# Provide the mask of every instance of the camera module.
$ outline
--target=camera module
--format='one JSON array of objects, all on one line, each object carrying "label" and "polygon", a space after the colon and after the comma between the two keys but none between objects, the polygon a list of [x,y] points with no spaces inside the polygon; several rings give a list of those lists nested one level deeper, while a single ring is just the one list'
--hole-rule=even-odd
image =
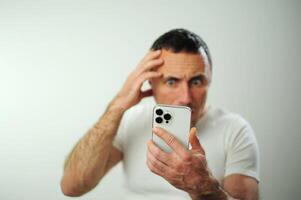
[{"label": "camera module", "polygon": [[156,123],[160,123],[159,124],[163,122],[163,119],[160,117],[156,117],[155,119]]},{"label": "camera module", "polygon": [[162,109],[158,109],[155,111],[157,115],[162,115],[163,114],[163,110]]},{"label": "camera module", "polygon": [[170,120],[171,119],[171,115],[168,113],[166,114],[163,115],[163,116],[165,120]]}]

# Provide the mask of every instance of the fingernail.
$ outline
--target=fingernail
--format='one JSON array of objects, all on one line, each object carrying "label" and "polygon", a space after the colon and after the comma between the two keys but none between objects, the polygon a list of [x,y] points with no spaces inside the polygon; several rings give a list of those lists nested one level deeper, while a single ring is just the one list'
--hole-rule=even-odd
[{"label": "fingernail", "polygon": [[158,128],[157,127],[153,127],[153,131],[156,132],[158,131]]}]

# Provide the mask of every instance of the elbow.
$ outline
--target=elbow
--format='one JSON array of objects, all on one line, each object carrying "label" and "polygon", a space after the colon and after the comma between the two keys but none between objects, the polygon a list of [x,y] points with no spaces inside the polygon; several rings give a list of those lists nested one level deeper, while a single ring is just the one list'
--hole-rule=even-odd
[{"label": "elbow", "polygon": [[65,180],[67,179],[64,177],[63,178],[61,181],[60,186],[62,193],[66,196],[73,197],[77,197],[81,196],[86,193],[87,192],[84,192],[81,188],[80,190],[79,184],[76,184],[75,180],[74,182],[69,180]]}]

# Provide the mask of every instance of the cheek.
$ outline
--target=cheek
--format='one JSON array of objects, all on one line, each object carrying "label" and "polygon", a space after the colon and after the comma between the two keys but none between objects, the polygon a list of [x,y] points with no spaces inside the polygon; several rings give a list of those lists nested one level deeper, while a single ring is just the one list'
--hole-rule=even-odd
[{"label": "cheek", "polygon": [[207,94],[208,88],[199,88],[192,91],[193,100],[199,104],[203,104],[207,97]]}]

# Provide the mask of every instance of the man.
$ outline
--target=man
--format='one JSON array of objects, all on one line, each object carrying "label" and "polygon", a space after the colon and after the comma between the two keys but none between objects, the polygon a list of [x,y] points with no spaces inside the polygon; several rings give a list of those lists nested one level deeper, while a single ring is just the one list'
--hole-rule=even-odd
[{"label": "man", "polygon": [[[257,143],[250,125],[241,117],[211,106],[206,106],[207,93],[211,82],[212,66],[210,54],[206,44],[199,36],[185,29],[175,29],[164,34],[157,39],[152,46],[150,52],[143,58],[134,71],[130,74],[123,87],[110,104],[103,115],[95,125],[78,143],[70,154],[65,163],[64,173],[61,183],[61,187],[64,194],[70,196],[79,196],[93,189],[107,172],[120,161],[123,161],[129,199],[191,199],[195,200],[258,199],[259,164]],[[151,118],[152,108],[155,103],[189,106],[192,110],[191,121],[192,121],[190,133],[186,133],[191,145],[191,149],[185,148],[171,133],[159,128],[151,129]],[[150,140],[151,136],[151,131],[165,141],[171,147],[172,152],[166,153]],[[140,91],[144,81],[149,81],[151,89],[144,91]],[[154,96],[141,102],[144,97]]]}]

